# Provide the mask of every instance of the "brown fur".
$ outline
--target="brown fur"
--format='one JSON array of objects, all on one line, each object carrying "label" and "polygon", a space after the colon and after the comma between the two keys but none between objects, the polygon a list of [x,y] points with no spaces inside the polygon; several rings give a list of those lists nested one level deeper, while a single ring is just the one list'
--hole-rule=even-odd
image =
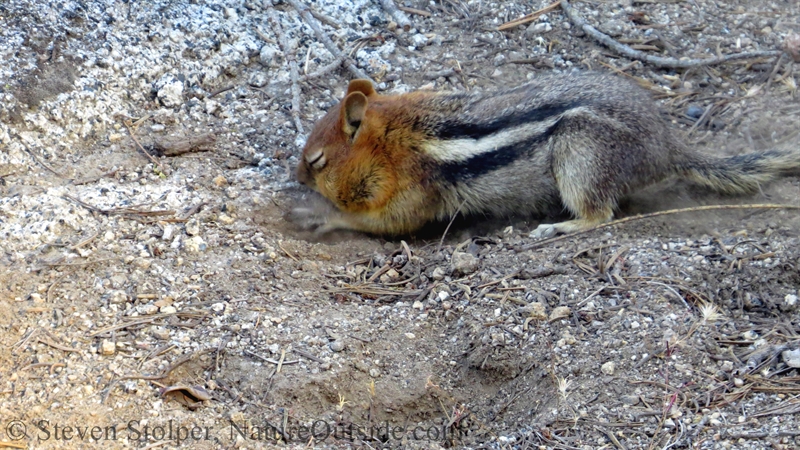
[{"label": "brown fur", "polygon": [[800,154],[773,151],[723,158],[696,154],[676,139],[647,94],[631,82],[602,74],[540,76],[529,84],[492,93],[449,94],[420,91],[401,95],[378,95],[367,80],[351,81],[346,97],[317,123],[308,140],[296,173],[298,180],[323,194],[342,212],[331,219],[317,231],[344,228],[380,234],[403,234],[415,231],[430,221],[446,219],[457,212],[496,215],[543,213],[550,204],[560,201],[577,219],[552,225],[541,225],[536,234],[543,236],[580,230],[610,220],[619,199],[631,191],[675,175],[688,178],[721,192],[738,194],[756,191],[759,184],[777,175],[800,168]]}]

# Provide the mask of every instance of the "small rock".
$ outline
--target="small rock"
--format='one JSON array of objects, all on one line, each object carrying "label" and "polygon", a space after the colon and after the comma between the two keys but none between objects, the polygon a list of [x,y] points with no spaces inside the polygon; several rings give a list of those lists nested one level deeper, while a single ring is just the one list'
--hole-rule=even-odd
[{"label": "small rock", "polygon": [[234,224],[235,220],[233,217],[232,217],[228,215],[223,213],[224,214],[221,214],[217,217],[218,221],[226,225]]},{"label": "small rock", "polygon": [[734,385],[737,387],[742,387],[744,383],[744,382],[742,379],[738,378],[734,378]]},{"label": "small rock", "polygon": [[793,294],[789,294],[785,296],[784,301],[785,305],[791,307],[795,306],[797,302],[798,298],[798,296]]},{"label": "small rock", "polygon": [[266,67],[273,67],[278,65],[276,60],[279,55],[279,52],[276,46],[270,45],[266,45],[261,48],[259,55],[259,59],[260,63]]},{"label": "small rock", "polygon": [[44,302],[44,299],[41,294],[37,293],[32,293],[30,296],[31,300],[36,304],[40,304]]},{"label": "small rock", "polygon": [[792,368],[800,368],[800,349],[795,349],[793,350],[787,350],[782,352],[781,355],[784,362],[788,366]]},{"label": "small rock", "polygon": [[163,314],[173,314],[177,312],[177,310],[174,306],[168,305],[170,306],[165,306],[160,308],[160,312]]},{"label": "small rock", "polygon": [[730,372],[733,370],[734,366],[732,361],[724,360],[726,361],[723,361],[720,367],[721,370],[725,372]]},{"label": "small rock", "polygon": [[535,35],[544,33],[548,32],[552,30],[552,25],[548,22],[542,22],[536,23],[531,25],[526,29],[525,34],[530,36],[531,35]]},{"label": "small rock", "polygon": [[171,74],[166,74],[155,83],[156,95],[160,102],[167,108],[172,108],[180,106],[183,102],[183,95],[184,83]]},{"label": "small rock", "polygon": [[171,224],[166,224],[164,227],[162,236],[162,240],[166,241],[170,241],[174,238],[174,234],[175,226]]},{"label": "small rock", "polygon": [[185,230],[187,235],[192,236],[196,236],[200,234],[200,225],[198,220],[196,219],[191,219],[186,223]]},{"label": "small rock", "polygon": [[107,339],[102,341],[101,346],[101,354],[104,355],[112,355],[115,353],[116,347],[115,343]]},{"label": "small rock", "polygon": [[335,340],[331,342],[330,341],[329,348],[334,352],[340,352],[344,350],[345,349],[345,345],[343,341],[339,340]]},{"label": "small rock", "polygon": [[184,241],[185,248],[190,252],[195,253],[203,252],[207,249],[207,245],[204,241],[200,236],[194,236]]},{"label": "small rock", "polygon": [[222,175],[218,175],[212,180],[214,184],[218,187],[224,187],[228,185],[229,184],[227,179]]},{"label": "small rock", "polygon": [[424,308],[424,304],[420,301],[415,301],[412,306],[412,308],[420,310],[423,310]]},{"label": "small rock", "polygon": [[564,344],[569,345],[573,345],[577,342],[575,338],[569,331],[570,330],[564,330],[561,341],[563,341]]},{"label": "small rock", "polygon": [[429,40],[425,35],[419,34],[415,34],[417,35],[411,36],[411,41],[414,46],[418,49],[424,47],[428,44]]},{"label": "small rock", "polygon": [[478,269],[479,261],[475,256],[469,253],[459,252],[454,252],[451,262],[454,272],[463,275],[468,275],[475,272]]},{"label": "small rock", "polygon": [[239,18],[237,12],[235,8],[228,7],[224,7],[223,12],[224,10],[224,16],[225,18],[235,22]]},{"label": "small rock", "polygon": [[370,377],[375,378],[379,377],[381,373],[379,368],[373,368],[369,370],[369,373]]},{"label": "small rock", "polygon": [[635,406],[639,401],[639,397],[635,395],[624,395],[620,397],[620,398],[623,404],[629,406]]},{"label": "small rock", "polygon": [[691,105],[687,108],[686,113],[686,115],[690,117],[695,119],[699,119],[704,113],[705,112],[705,108],[695,105]]},{"label": "small rock", "polygon": [[437,295],[440,301],[442,301],[442,302],[446,300],[450,297],[450,294],[446,291],[440,291]]},{"label": "small rock", "polygon": [[796,33],[790,33],[786,38],[783,45],[783,49],[790,55],[795,62],[800,62],[800,34]]},{"label": "small rock", "polygon": [[549,321],[557,320],[565,317],[569,317],[571,313],[571,308],[564,306],[560,306],[553,309],[550,316]]},{"label": "small rock", "polygon": [[137,310],[141,312],[142,314],[147,315],[151,315],[156,314],[159,310],[159,308],[153,304],[145,304],[147,305],[142,305],[139,307],[137,307]]},{"label": "small rock", "polygon": [[110,293],[109,298],[109,302],[112,304],[123,304],[128,301],[128,297],[125,291],[119,290],[115,290]]},{"label": "small rock", "polygon": [[613,37],[621,36],[625,30],[626,27],[624,23],[618,20],[610,20],[600,24],[599,29],[606,34]]},{"label": "small rock", "polygon": [[384,283],[387,283],[397,279],[399,277],[399,273],[394,269],[389,269],[387,272],[380,277],[380,281]]},{"label": "small rock", "polygon": [[414,333],[409,332],[404,334],[404,336],[408,339],[415,339],[416,337]]},{"label": "small rock", "polygon": [[431,276],[434,280],[439,281],[443,280],[446,276],[446,272],[444,268],[440,267],[436,267],[432,272]]},{"label": "small rock", "polygon": [[360,371],[365,373],[369,373],[370,369],[370,368],[369,364],[363,361],[359,360],[354,363],[355,368]]},{"label": "small rock", "polygon": [[158,339],[163,340],[169,340],[170,336],[169,332],[166,328],[162,327],[155,327],[152,331],[153,336]]},{"label": "small rock", "polygon": [[614,374],[615,368],[615,363],[610,361],[603,364],[600,369],[603,374],[608,375],[610,376]]},{"label": "small rock", "polygon": [[530,318],[537,320],[543,320],[547,318],[546,310],[544,304],[540,302],[533,302],[528,305],[528,309],[530,310]]}]

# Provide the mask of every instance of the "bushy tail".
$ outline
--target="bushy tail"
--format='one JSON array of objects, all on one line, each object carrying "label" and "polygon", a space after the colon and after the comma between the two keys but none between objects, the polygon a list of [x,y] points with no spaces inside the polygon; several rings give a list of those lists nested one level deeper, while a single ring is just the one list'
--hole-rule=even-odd
[{"label": "bushy tail", "polygon": [[678,164],[678,169],[686,178],[724,194],[746,194],[758,191],[760,185],[781,175],[800,174],[800,152],[771,150],[763,152],[746,154],[722,158],[694,155]]}]

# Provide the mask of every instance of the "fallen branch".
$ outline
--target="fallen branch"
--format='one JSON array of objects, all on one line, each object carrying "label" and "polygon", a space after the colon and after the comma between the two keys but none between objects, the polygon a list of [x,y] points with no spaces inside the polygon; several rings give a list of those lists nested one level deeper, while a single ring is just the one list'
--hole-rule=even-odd
[{"label": "fallen branch", "polygon": [[216,138],[214,134],[209,132],[195,136],[174,136],[157,139],[154,144],[154,147],[161,155],[170,157],[192,152],[202,152],[212,150]]},{"label": "fallen branch", "polygon": [[564,240],[598,230],[607,228],[626,223],[641,220],[662,216],[682,213],[703,211],[716,210],[755,209],[776,209],[799,210],[800,206],[780,204],[750,204],[746,205],[711,205],[667,210],[627,217],[598,225],[591,228],[535,242],[523,247],[518,251],[525,251],[541,247],[548,244],[559,241]]},{"label": "fallen branch", "polygon": [[299,0],[286,0],[291,6],[297,10],[300,15],[314,32],[318,39],[335,58],[342,58],[347,68],[355,77],[365,79],[371,79],[366,73],[357,67],[352,59],[345,56],[342,53],[329,37],[324,33],[316,19],[312,15],[309,8]]},{"label": "fallen branch", "polygon": [[776,57],[783,53],[778,50],[735,53],[719,57],[703,59],[679,59],[650,55],[641,51],[635,50],[627,45],[621,44],[587,23],[572,7],[567,0],[560,0],[560,5],[572,24],[600,43],[620,54],[631,59],[640,60],[658,67],[678,69],[722,64],[737,60],[766,57]]},{"label": "fallen branch", "polygon": [[291,89],[292,95],[292,109],[291,114],[296,128],[299,134],[303,134],[304,132],[300,116],[300,99],[299,76],[299,71],[295,55],[296,44],[289,41],[282,29],[277,12],[273,7],[268,10],[268,17],[279,44],[289,65],[292,85]]},{"label": "fallen branch", "polygon": [[344,55],[340,55],[334,59],[334,61],[326,65],[321,67],[316,71],[301,77],[299,81],[306,81],[323,76],[339,68],[345,60],[346,57]]},{"label": "fallen branch", "polygon": [[396,5],[393,0],[379,0],[382,7],[394,20],[403,30],[407,32],[411,29],[411,23],[409,18],[406,13],[398,9]]}]

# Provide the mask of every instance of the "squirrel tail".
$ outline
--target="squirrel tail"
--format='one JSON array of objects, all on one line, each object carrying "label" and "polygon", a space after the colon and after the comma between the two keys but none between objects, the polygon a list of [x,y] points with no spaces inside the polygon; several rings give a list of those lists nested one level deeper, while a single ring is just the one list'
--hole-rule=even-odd
[{"label": "squirrel tail", "polygon": [[690,180],[724,194],[744,194],[757,192],[761,184],[782,175],[800,173],[800,152],[772,150],[762,152],[745,154],[728,157],[692,156],[677,164],[678,172]]}]

